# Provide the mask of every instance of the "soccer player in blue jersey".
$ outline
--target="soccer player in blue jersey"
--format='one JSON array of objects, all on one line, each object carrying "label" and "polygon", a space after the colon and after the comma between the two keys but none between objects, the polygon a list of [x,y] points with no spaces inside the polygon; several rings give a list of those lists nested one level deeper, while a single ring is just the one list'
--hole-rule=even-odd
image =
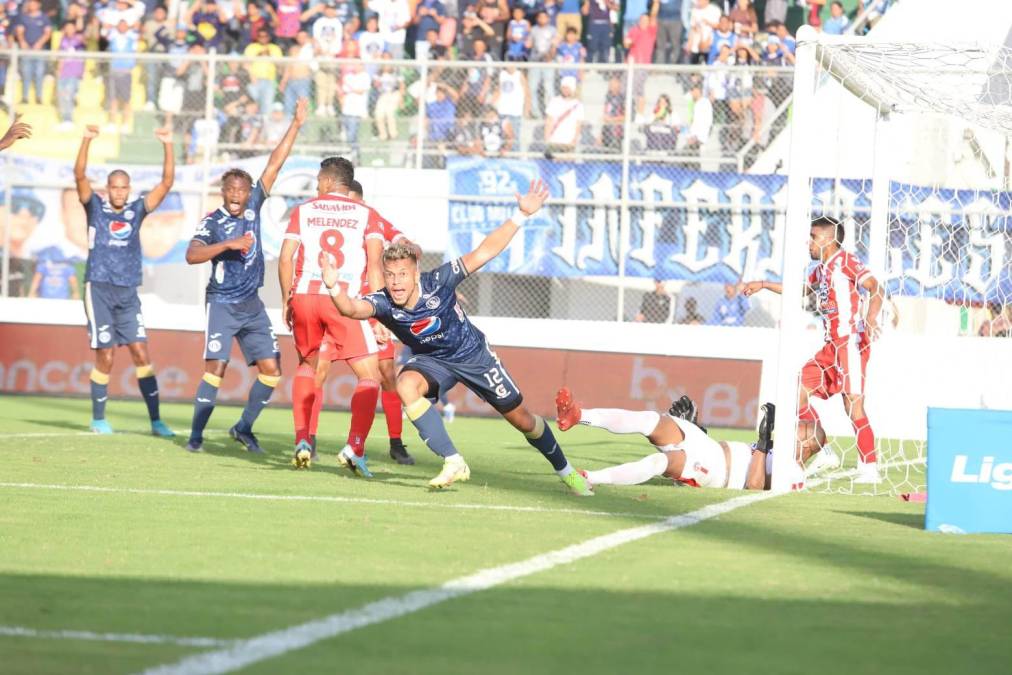
[{"label": "soccer player in blue jersey", "polygon": [[433,488],[445,488],[454,482],[469,480],[471,471],[447,434],[442,418],[430,402],[459,382],[487,402],[526,437],[527,442],[542,453],[572,492],[585,497],[593,494],[585,478],[570,465],[543,418],[532,414],[523,404],[521,392],[480,331],[468,319],[458,304],[455,289],[464,278],[478,270],[504,250],[527,218],[539,210],[549,196],[546,186],[540,180],[532,182],[528,194],[516,196],[519,206],[512,217],[486,237],[476,249],[429,272],[420,274],[416,249],[396,243],[383,253],[385,288],[359,299],[350,299],[338,280],[338,273],[329,257],[324,256],[323,281],[330,290],[333,303],[344,316],[360,320],[374,318],[389,328],[415,354],[403,367],[397,379],[397,389],[407,414],[430,449],[445,459],[442,471],[428,483]]},{"label": "soccer player in blue jersey", "polygon": [[263,172],[257,182],[242,169],[231,169],[222,176],[221,187],[224,204],[202,220],[187,250],[186,259],[189,264],[213,263],[206,293],[205,372],[197,389],[192,424],[187,450],[201,452],[204,429],[213,411],[221,382],[227,367],[233,339],[237,340],[247,365],[257,365],[259,373],[249,392],[248,400],[239,420],[229,431],[230,436],[255,454],[263,452],[251,427],[268,402],[281,377],[279,346],[270,320],[259,296],[259,288],[263,286],[265,265],[262,247],[260,211],[307,117],[308,99],[298,99],[294,116],[286,133],[270,156]]},{"label": "soccer player in blue jersey", "polygon": [[128,202],[131,190],[130,177],[123,169],[108,173],[106,184],[108,198],[105,202],[93,191],[86,173],[90,142],[100,134],[97,126],[87,126],[74,167],[77,194],[86,211],[89,250],[85,276],[85,307],[91,349],[95,350],[95,364],[90,376],[92,407],[91,431],[108,435],[112,430],[104,416],[115,346],[127,345],[135,365],[138,385],[148,409],[153,435],[169,438],[175,434],[160,420],[158,386],[147,348],[147,341],[137,288],[142,284],[140,230],[145,217],[157,208],[171,189],[174,178],[173,138],[170,129],[159,129],[154,133],[165,149],[161,181],[142,197]]}]

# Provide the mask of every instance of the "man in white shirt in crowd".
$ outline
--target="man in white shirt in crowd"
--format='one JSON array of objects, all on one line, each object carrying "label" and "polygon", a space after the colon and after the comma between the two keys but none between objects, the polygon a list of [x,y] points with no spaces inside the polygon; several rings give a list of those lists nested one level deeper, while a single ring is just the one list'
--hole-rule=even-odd
[{"label": "man in white shirt in crowd", "polygon": [[[342,50],[343,26],[337,15],[337,0],[329,0],[324,4],[323,15],[312,24],[312,35],[315,55],[322,58],[333,58],[338,56]],[[335,116],[335,100],[337,92],[337,66],[321,63],[315,77],[317,116]]]},{"label": "man in white shirt in crowd", "polygon": [[692,113],[692,121],[686,135],[685,149],[696,154],[701,154],[702,148],[708,141],[713,123],[713,106],[708,97],[704,96],[701,84],[695,84],[691,91],[691,96],[694,102]]},{"label": "man in white shirt in crowd", "polygon": [[386,43],[386,51],[395,59],[404,59],[404,48],[406,37],[406,30],[411,22],[411,11],[407,0],[367,0],[366,5],[368,11],[376,13],[378,17],[379,31]]},{"label": "man in white shirt in crowd", "polygon": [[578,145],[585,116],[584,106],[576,95],[577,83],[575,77],[567,76],[561,79],[560,86],[560,93],[550,101],[546,113],[545,136],[548,152],[574,152]]}]

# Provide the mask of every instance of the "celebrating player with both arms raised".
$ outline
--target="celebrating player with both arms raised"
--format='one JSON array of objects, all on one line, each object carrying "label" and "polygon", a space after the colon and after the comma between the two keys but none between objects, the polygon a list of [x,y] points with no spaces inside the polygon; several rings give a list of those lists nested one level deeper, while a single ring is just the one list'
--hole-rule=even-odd
[{"label": "celebrating player with both arms raised", "polygon": [[585,478],[570,465],[545,421],[524,407],[521,392],[487,342],[483,333],[470,322],[458,304],[455,289],[462,280],[479,269],[503,251],[528,218],[540,209],[550,195],[541,180],[532,182],[528,194],[517,196],[518,208],[512,217],[486,237],[476,249],[429,272],[420,273],[416,248],[402,244],[391,245],[382,255],[386,287],[361,299],[350,298],[332,261],[324,256],[323,278],[335,305],[344,316],[360,320],[375,318],[391,330],[414,354],[401,371],[397,380],[397,389],[409,417],[430,449],[445,459],[442,471],[428,483],[432,488],[444,488],[455,482],[469,480],[470,470],[448,435],[442,419],[430,402],[459,382],[487,402],[526,437],[528,443],[539,450],[571,491],[582,496],[593,495]]}]

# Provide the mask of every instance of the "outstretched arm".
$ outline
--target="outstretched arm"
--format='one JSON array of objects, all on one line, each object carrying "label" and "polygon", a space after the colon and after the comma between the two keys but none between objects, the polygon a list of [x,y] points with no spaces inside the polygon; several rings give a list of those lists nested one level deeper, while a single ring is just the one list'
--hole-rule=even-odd
[{"label": "outstretched arm", "polygon": [[519,215],[515,215],[498,228],[486,236],[478,247],[461,258],[468,273],[473,273],[500,254],[507,247],[514,236],[522,225],[524,220],[537,212],[549,197],[549,192],[546,184],[542,180],[538,179],[531,182],[528,193],[524,195],[516,194]]},{"label": "outstretched arm", "polygon": [[145,197],[145,210],[149,213],[157,209],[173,186],[174,178],[174,153],[172,131],[168,128],[162,128],[155,131],[155,136],[163,145],[164,156],[163,163],[163,171],[161,180]]},{"label": "outstretched arm", "polygon": [[372,304],[360,299],[353,299],[348,296],[345,287],[338,283],[338,271],[334,266],[333,261],[329,255],[323,255],[322,260],[322,279],[327,288],[331,291],[330,295],[333,303],[342,315],[357,320],[364,320],[374,316],[375,310]]},{"label": "outstretched arm", "polygon": [[98,126],[94,125],[88,125],[85,130],[74,167],[74,174],[79,200],[83,203],[87,203],[90,199],[93,193],[91,186],[86,174],[88,155],[91,140],[98,136],[99,130]]},{"label": "outstretched arm", "polygon": [[305,123],[308,112],[308,98],[299,98],[293,119],[285,135],[269,157],[268,163],[260,179],[260,184],[265,192],[269,193],[280,171],[291,151],[301,126]]},{"label": "outstretched arm", "polygon": [[769,290],[778,294],[782,293],[782,283],[763,281],[752,281],[743,284],[742,290],[742,294],[747,297],[752,295],[761,290]]},{"label": "outstretched arm", "polygon": [[31,138],[32,128],[28,123],[20,122],[21,114],[17,114],[11,126],[0,139],[0,151],[9,147],[18,140],[25,138]]}]

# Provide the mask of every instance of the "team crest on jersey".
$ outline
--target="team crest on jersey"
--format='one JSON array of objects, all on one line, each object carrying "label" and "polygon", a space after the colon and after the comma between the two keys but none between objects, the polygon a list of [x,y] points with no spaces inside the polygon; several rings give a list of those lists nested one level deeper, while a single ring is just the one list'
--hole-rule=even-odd
[{"label": "team crest on jersey", "polygon": [[430,335],[439,331],[441,327],[441,322],[439,317],[429,317],[415,321],[410,328],[412,334],[416,337],[424,337]]},{"label": "team crest on jersey", "polygon": [[246,209],[244,212],[244,216],[245,220],[249,221],[253,221],[255,218],[255,214],[253,210],[251,209]]},{"label": "team crest on jersey", "polygon": [[126,210],[124,213],[124,217],[128,219],[133,219],[136,213],[132,210]]},{"label": "team crest on jersey", "polygon": [[109,225],[110,233],[113,238],[120,240],[124,240],[130,237],[133,228],[131,224],[123,221],[112,221]]},{"label": "team crest on jersey", "polygon": [[425,303],[425,307],[431,310],[437,309],[440,305],[440,298],[434,296],[427,299]]}]

